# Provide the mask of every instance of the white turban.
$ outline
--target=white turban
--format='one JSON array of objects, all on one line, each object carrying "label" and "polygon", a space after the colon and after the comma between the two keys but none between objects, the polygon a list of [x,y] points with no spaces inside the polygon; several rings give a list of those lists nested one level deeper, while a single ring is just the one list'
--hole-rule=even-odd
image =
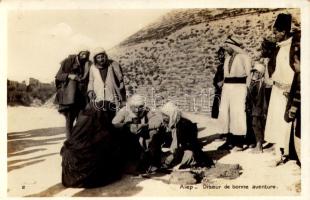
[{"label": "white turban", "polygon": [[145,99],[142,95],[136,94],[135,94],[129,98],[127,102],[128,105],[131,106],[141,106],[145,104]]},{"label": "white turban", "polygon": [[101,47],[99,47],[95,48],[92,52],[92,57],[95,61],[95,57],[100,54],[105,54],[107,56],[105,49]]}]

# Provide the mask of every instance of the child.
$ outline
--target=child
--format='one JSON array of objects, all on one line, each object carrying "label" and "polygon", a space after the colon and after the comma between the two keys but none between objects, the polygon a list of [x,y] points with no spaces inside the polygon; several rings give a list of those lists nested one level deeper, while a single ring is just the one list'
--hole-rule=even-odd
[{"label": "child", "polygon": [[252,125],[256,140],[256,146],[253,150],[252,152],[255,153],[259,153],[263,151],[262,144],[264,140],[264,133],[266,118],[267,111],[267,107],[265,99],[265,86],[264,79],[265,67],[263,64],[259,63],[255,63],[254,67],[251,71],[251,82],[248,91],[246,105],[247,111],[251,117]]}]

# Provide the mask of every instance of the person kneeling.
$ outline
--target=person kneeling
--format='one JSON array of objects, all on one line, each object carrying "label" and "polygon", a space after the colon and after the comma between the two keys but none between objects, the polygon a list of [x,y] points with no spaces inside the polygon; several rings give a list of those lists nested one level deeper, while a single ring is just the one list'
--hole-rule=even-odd
[{"label": "person kneeling", "polygon": [[128,159],[129,166],[137,169],[133,173],[149,173],[152,171],[154,171],[160,167],[161,144],[162,139],[160,129],[162,120],[161,116],[154,111],[152,111],[147,107],[145,105],[143,96],[135,94],[128,100],[127,105],[118,111],[112,122],[114,126],[122,131],[123,135],[123,146],[126,150],[126,156]]},{"label": "person kneeling", "polygon": [[189,120],[183,117],[181,112],[174,103],[168,102],[160,109],[164,119],[164,123],[168,131],[171,135],[170,155],[165,158],[164,164],[168,168],[173,167],[174,170],[182,169],[192,167],[209,167],[213,165],[213,161],[204,154],[202,150],[202,147],[197,138],[198,130],[197,125]]}]

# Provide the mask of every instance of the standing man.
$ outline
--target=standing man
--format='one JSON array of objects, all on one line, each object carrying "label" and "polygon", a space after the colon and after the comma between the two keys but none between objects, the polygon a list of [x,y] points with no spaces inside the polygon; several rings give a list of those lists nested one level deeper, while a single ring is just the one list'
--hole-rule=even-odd
[{"label": "standing man", "polygon": [[245,142],[245,137],[247,129],[246,120],[246,113],[245,104],[247,92],[247,86],[250,82],[251,60],[244,50],[241,49],[241,43],[235,38],[229,36],[224,43],[223,47],[227,53],[225,57],[224,66],[224,84],[222,88],[222,97],[219,112],[219,119],[222,123],[222,133],[227,133],[227,138],[226,143],[219,147],[219,149],[230,149],[234,147],[237,150],[242,150]]},{"label": "standing man", "polygon": [[290,14],[282,14],[282,13],[278,15],[273,27],[273,31],[276,42],[279,49],[276,55],[276,64],[275,70],[271,77],[273,84],[270,100],[268,111],[265,133],[265,140],[270,143],[274,143],[276,146],[276,156],[275,165],[283,164],[288,160],[289,150],[289,145],[291,133],[291,123],[287,122],[284,118],[287,105],[287,95],[290,90],[293,81],[295,68],[294,67],[294,63],[300,48],[296,43],[294,38],[291,33],[291,24],[292,18]]},{"label": "standing man", "polygon": [[89,56],[90,52],[87,50],[82,50],[76,55],[70,55],[65,59],[61,62],[61,66],[55,78],[55,82],[57,90],[55,101],[55,103],[59,105],[58,111],[64,115],[66,120],[66,135],[69,139],[73,125],[73,124],[79,113],[85,107],[87,100],[87,87],[89,75],[89,71],[90,65]]},{"label": "standing man", "polygon": [[116,62],[109,59],[104,49],[98,47],[94,52],[93,60],[94,64],[90,67],[90,71],[88,87],[88,97],[93,101],[92,105],[99,109],[104,109],[106,112],[109,121],[111,122],[114,117],[117,110],[125,105],[126,99],[126,93],[125,86],[123,80],[123,74],[120,65]]}]

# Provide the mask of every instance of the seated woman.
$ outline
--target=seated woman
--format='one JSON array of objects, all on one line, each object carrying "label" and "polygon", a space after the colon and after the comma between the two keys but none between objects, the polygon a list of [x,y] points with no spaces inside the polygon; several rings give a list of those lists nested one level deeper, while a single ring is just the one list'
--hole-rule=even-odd
[{"label": "seated woman", "polygon": [[83,111],[79,114],[76,124],[73,128],[71,137],[65,141],[61,150],[62,162],[62,184],[66,187],[79,187],[90,188],[105,185],[120,178],[122,173],[123,167],[124,166],[119,135],[117,131],[108,120],[108,116],[101,105],[96,105],[89,103]]},{"label": "seated woman", "polygon": [[156,170],[160,165],[160,161],[161,145],[162,137],[160,136],[162,132],[161,130],[162,118],[160,114],[145,107],[144,98],[143,96],[136,94],[128,99],[126,106],[119,110],[116,115],[112,121],[112,124],[122,132],[123,144],[123,148],[125,149],[126,157],[137,166],[137,171],[143,173],[148,171],[151,169]]},{"label": "seated woman", "polygon": [[197,138],[198,130],[196,124],[191,122],[190,120],[183,117],[181,112],[173,102],[168,102],[160,109],[163,115],[164,124],[166,125],[167,129],[171,134],[172,139],[170,149],[171,154],[165,159],[164,165],[169,168],[174,166],[174,169],[182,169],[190,167],[209,167],[213,165],[213,161],[204,154],[202,150],[202,147]]}]

